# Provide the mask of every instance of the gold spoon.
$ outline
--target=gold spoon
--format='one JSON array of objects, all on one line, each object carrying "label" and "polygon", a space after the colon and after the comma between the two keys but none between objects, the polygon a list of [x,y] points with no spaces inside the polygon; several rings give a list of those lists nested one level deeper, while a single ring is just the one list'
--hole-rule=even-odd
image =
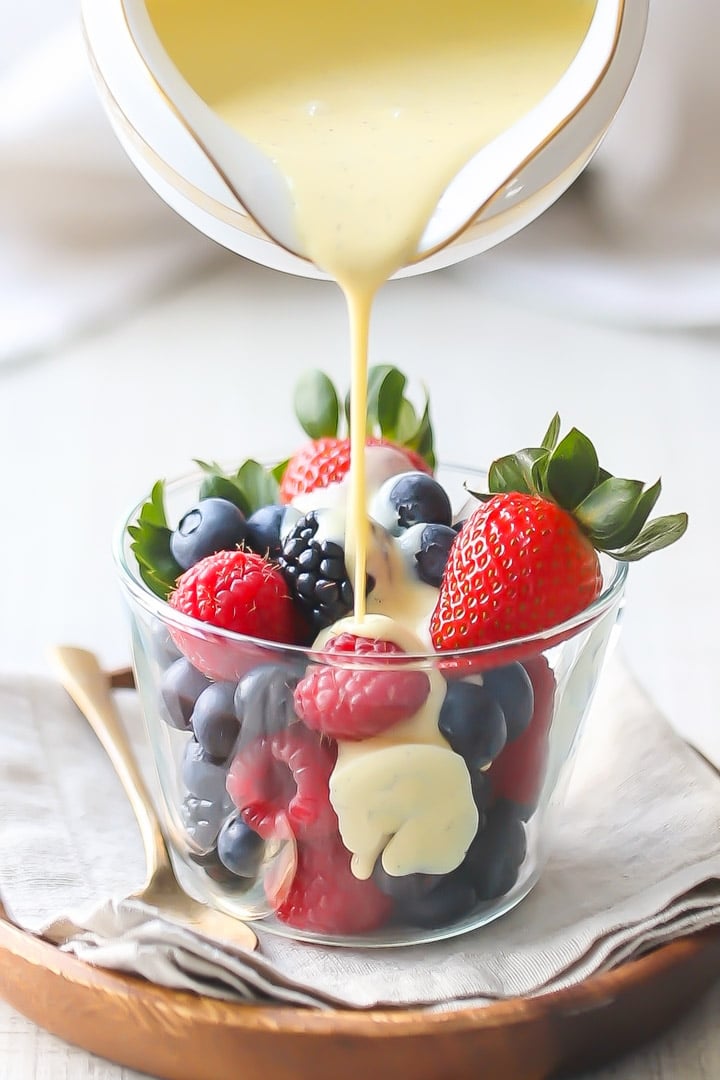
[{"label": "gold spoon", "polygon": [[257,937],[248,925],[231,916],[221,913],[191,898],[184,892],[176,879],[152,800],[136,763],[110,691],[112,685],[133,686],[129,671],[120,672],[111,680],[101,668],[94,654],[86,650],[68,646],[56,646],[50,654],[60,681],[91,726],[110,759],[131,805],[139,826],[146,862],[146,879],[144,885],[130,896],[156,909],[160,915],[175,923],[211,937],[223,939],[252,951],[257,945]]}]

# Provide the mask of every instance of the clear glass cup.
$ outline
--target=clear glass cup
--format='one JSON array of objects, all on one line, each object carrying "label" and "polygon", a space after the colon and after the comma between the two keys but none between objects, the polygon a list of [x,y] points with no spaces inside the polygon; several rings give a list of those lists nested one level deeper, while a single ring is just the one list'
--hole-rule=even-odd
[{"label": "clear glass cup", "polygon": [[[627,565],[602,557],[604,588],[587,610],[552,630],[497,645],[448,653],[348,659],[246,637],[183,616],[148,590],[139,575],[126,526],[137,519],[140,503],[122,525],[114,550],[130,618],[134,669],[162,794],[161,821],[179,882],[196,899],[245,920],[260,920],[264,930],[298,939],[338,945],[389,946],[447,938],[481,926],[514,908],[538,881],[571,771],[574,752],[623,603]],[[427,682],[438,710],[463,709],[467,693],[473,702],[472,749],[463,756],[446,748],[419,746],[406,723],[388,729],[386,741],[356,742],[349,772],[338,769],[336,743],[311,731],[294,713],[295,690],[320,665],[352,669],[381,688],[402,679],[404,695]],[[477,470],[446,466],[437,472],[460,518],[468,511],[464,481],[483,482]],[[168,483],[165,494],[171,527],[197,499],[199,474]],[[196,719],[195,701],[209,686],[229,717],[207,734]],[[383,848],[403,830],[404,863],[383,858]],[[397,783],[404,793],[399,803],[388,803],[388,790]],[[340,830],[366,867],[353,866]],[[437,714],[453,725],[452,710]],[[368,867],[368,852],[382,852]],[[468,726],[460,719],[460,743]],[[483,687],[480,713],[476,688]]]}]

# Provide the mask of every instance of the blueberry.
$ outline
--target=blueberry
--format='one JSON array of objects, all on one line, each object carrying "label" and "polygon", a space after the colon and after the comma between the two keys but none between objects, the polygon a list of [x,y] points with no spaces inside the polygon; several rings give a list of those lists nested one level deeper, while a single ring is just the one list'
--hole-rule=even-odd
[{"label": "blueberry", "polygon": [[192,730],[198,743],[209,756],[219,761],[224,761],[229,757],[235,745],[240,729],[240,724],[235,711],[234,702],[236,683],[216,682],[207,687],[198,697],[191,718]]},{"label": "blueberry", "polygon": [[234,875],[244,878],[256,878],[261,865],[265,848],[265,841],[246,824],[238,814],[226,819],[218,837],[217,846],[218,856],[223,865]]},{"label": "blueberry", "polygon": [[191,741],[186,748],[182,766],[182,779],[187,792],[201,800],[230,807],[231,803],[226,791],[227,769],[209,757],[198,743]]},{"label": "blueberry", "polygon": [[525,829],[518,815],[518,808],[508,800],[501,800],[487,813],[485,826],[476,836],[469,849],[459,874],[472,884],[479,900],[486,901],[505,895],[516,883],[520,866],[525,858],[527,847]]},{"label": "blueberry", "polygon": [[471,790],[474,801],[479,812],[479,817],[480,823],[479,828],[483,828],[484,818],[484,813],[492,800],[493,794],[493,788],[491,779],[488,773],[478,768],[470,769]]},{"label": "blueberry", "polygon": [[452,510],[449,498],[443,487],[433,478],[422,472],[407,472],[390,478],[380,488],[372,502],[370,515],[394,535],[399,535],[403,530],[420,523],[442,524],[450,527],[452,520]]},{"label": "blueberry", "polygon": [[198,847],[206,851],[214,846],[224,819],[228,812],[227,806],[221,803],[201,799],[193,795],[186,795],[181,805],[180,813],[186,833]]},{"label": "blueberry", "polygon": [[471,681],[459,680],[448,682],[445,698],[441,708],[438,727],[454,751],[463,757],[471,769],[479,768],[492,762],[502,750],[506,741],[506,728],[504,714],[498,703],[485,687]]},{"label": "blueberry", "polygon": [[456,537],[455,531],[447,525],[422,523],[414,526],[401,533],[398,542],[405,557],[422,581],[437,588],[440,584],[452,544]]},{"label": "blueberry", "polygon": [[222,498],[208,498],[201,501],[184,515],[170,538],[170,551],[182,570],[186,570],[204,558],[222,550],[234,550],[247,540],[248,528],[242,511],[230,501]]},{"label": "blueberry", "polygon": [[401,904],[418,902],[436,887],[442,876],[423,873],[415,873],[399,876],[391,875],[383,868],[381,858],[379,858],[374,868],[372,877],[374,882],[384,894],[394,899]]},{"label": "blueberry", "polygon": [[235,887],[236,891],[246,889],[249,883],[247,879],[239,878],[225,867],[219,858],[217,851],[214,847],[211,851],[201,855],[191,852],[187,853],[192,862],[201,867],[206,875],[215,883],[228,887]]},{"label": "blueberry", "polygon": [[470,912],[477,902],[475,890],[470,882],[453,874],[445,877],[435,888],[425,895],[403,903],[396,913],[398,918],[407,923],[429,929],[443,928],[455,922]]},{"label": "blueberry", "polygon": [[507,731],[507,741],[511,742],[520,736],[527,728],[532,718],[534,705],[534,693],[532,683],[525,669],[520,663],[515,662],[500,668],[493,669],[483,673],[483,685],[494,697],[504,713]]},{"label": "blueberry", "polygon": [[189,730],[191,717],[196,701],[202,692],[210,685],[210,681],[196,669],[184,657],[179,659],[163,672],[160,684],[161,697],[165,706],[164,717],[172,726],[182,730]]},{"label": "blueberry", "polygon": [[162,669],[168,667],[182,656],[181,652],[176,647],[166,626],[158,620],[154,620],[151,626],[150,633],[151,642],[150,648],[152,654]]},{"label": "blueberry", "polygon": [[279,505],[269,505],[260,508],[247,519],[248,537],[248,545],[256,552],[273,560],[277,559],[281,552],[284,535],[288,531],[284,526],[290,523],[294,524],[301,514],[290,507]]},{"label": "blueberry", "polygon": [[300,658],[296,661],[263,664],[252,669],[239,681],[234,699],[235,712],[241,724],[241,746],[259,737],[270,735],[284,729],[297,720],[293,702],[294,689],[304,674],[306,665],[304,659]]}]

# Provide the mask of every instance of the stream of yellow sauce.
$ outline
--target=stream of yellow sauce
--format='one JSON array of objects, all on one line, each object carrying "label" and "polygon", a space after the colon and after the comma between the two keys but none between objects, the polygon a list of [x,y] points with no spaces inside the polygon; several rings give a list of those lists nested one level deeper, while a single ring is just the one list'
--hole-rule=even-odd
[{"label": "stream of yellow sauce", "polygon": [[[366,612],[365,586],[369,528],[365,468],[366,396],[370,315],[376,293],[394,272],[416,259],[419,242],[445,188],[468,160],[537,105],[564,75],[586,34],[596,5],[592,0],[220,0],[147,0],[147,10],[164,48],[186,81],[215,113],[264,152],[286,178],[299,238],[309,258],[339,283],[347,302],[351,333],[351,473],[346,505],[346,551],[354,582],[354,625],[360,633],[365,620],[380,634],[385,624]],[[386,844],[385,868],[389,873],[445,872],[459,864],[478,824],[465,766],[437,731],[437,713],[443,695],[433,694],[432,745],[427,745],[428,711],[381,740],[341,745],[330,789],[345,843],[353,853],[355,874],[366,877]],[[418,599],[408,587],[383,599],[395,622],[416,625]],[[419,811],[426,792],[440,783],[446,807],[436,837]],[[368,810],[378,786],[387,794],[373,824]]]}]

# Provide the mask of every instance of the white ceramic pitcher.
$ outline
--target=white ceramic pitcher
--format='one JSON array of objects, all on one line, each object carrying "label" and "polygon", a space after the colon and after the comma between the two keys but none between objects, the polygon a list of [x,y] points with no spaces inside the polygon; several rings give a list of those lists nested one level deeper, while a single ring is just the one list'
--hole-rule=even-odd
[{"label": "white ceramic pitcher", "polygon": [[[270,267],[307,276],[325,276],[304,256],[295,231],[286,184],[262,153],[222,122],[185,81],[164,50],[150,20],[144,0],[83,0],[83,19],[95,76],[115,132],[139,171],[164,200],[202,232],[233,251]],[[452,264],[491,247],[528,224],[561,195],[591,159],[620,104],[635,71],[644,36],[649,0],[598,0],[591,24],[573,63],[551,92],[528,114],[475,155],[448,186],[422,236],[416,259],[399,273],[412,274]]]}]

